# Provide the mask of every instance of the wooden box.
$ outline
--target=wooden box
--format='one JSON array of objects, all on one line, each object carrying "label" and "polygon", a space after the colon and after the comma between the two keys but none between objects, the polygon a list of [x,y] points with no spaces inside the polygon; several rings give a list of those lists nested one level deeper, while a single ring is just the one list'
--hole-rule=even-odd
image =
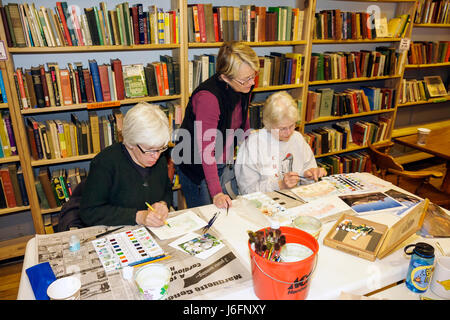
[{"label": "wooden box", "polygon": [[[391,253],[404,241],[421,228],[429,202],[427,198],[409,211],[409,213],[402,218],[391,227],[352,215],[342,214],[341,216],[325,237],[323,243],[328,246],[345,252],[368,260],[373,261],[377,258],[381,259]],[[355,237],[358,233],[353,231],[348,231],[338,227],[346,220],[351,221],[353,227],[364,225],[373,229],[370,233],[366,231],[366,234]]]}]

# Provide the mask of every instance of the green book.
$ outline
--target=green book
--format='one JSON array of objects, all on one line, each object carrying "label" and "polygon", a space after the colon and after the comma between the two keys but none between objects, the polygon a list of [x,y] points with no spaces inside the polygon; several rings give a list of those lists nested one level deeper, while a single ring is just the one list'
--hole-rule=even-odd
[{"label": "green book", "polygon": [[128,2],[123,2],[122,5],[123,20],[124,32],[126,41],[126,45],[131,45],[133,37],[131,37],[130,23],[129,4]]},{"label": "green book", "polygon": [[330,88],[323,88],[321,89],[317,89],[318,92],[321,92],[321,99],[320,106],[319,117],[327,117],[332,115],[332,108],[333,104],[334,90]]},{"label": "green book", "polygon": [[99,17],[99,13],[97,7],[94,7],[94,11],[96,20],[97,27],[99,38],[100,45],[104,45],[105,44],[101,30],[100,22]]},{"label": "green book", "polygon": [[143,64],[134,64],[130,65],[123,65],[123,74],[125,90],[125,94],[127,98],[143,97],[148,95]]}]

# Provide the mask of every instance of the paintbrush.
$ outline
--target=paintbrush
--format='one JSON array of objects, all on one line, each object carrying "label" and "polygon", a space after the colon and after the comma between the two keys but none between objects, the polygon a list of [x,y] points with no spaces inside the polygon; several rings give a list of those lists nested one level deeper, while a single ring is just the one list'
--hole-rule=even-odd
[{"label": "paintbrush", "polygon": [[85,243],[85,242],[93,240],[106,235],[114,232],[124,227],[122,226],[120,226],[120,227],[112,229],[102,233],[96,235],[88,238],[80,242],[81,243]]}]

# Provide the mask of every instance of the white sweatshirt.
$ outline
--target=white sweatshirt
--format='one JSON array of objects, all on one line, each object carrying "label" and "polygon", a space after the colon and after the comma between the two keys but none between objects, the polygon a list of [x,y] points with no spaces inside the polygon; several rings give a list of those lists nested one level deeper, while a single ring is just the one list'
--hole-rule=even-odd
[{"label": "white sweatshirt", "polygon": [[314,156],[310,147],[298,131],[294,131],[289,140],[285,142],[273,137],[269,130],[261,129],[250,134],[243,144],[240,146],[235,163],[235,172],[239,189],[241,194],[246,194],[259,191],[264,192],[268,192],[279,189],[278,181],[282,178],[283,173],[289,172],[289,161],[285,158],[289,153],[293,156],[292,167],[292,171],[297,173],[302,177],[305,170],[318,167]]}]

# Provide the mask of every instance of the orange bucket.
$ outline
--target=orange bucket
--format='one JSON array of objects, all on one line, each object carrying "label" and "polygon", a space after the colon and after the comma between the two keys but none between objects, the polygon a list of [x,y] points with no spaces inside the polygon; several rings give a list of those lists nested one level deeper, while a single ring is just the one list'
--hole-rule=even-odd
[{"label": "orange bucket", "polygon": [[307,296],[312,274],[315,268],[319,246],[318,242],[313,236],[306,232],[293,227],[280,227],[281,232],[286,238],[286,243],[296,243],[304,245],[313,251],[313,254],[303,260],[294,262],[274,262],[260,256],[252,249],[250,242],[248,244],[250,253],[254,292],[261,300],[304,300]]}]

